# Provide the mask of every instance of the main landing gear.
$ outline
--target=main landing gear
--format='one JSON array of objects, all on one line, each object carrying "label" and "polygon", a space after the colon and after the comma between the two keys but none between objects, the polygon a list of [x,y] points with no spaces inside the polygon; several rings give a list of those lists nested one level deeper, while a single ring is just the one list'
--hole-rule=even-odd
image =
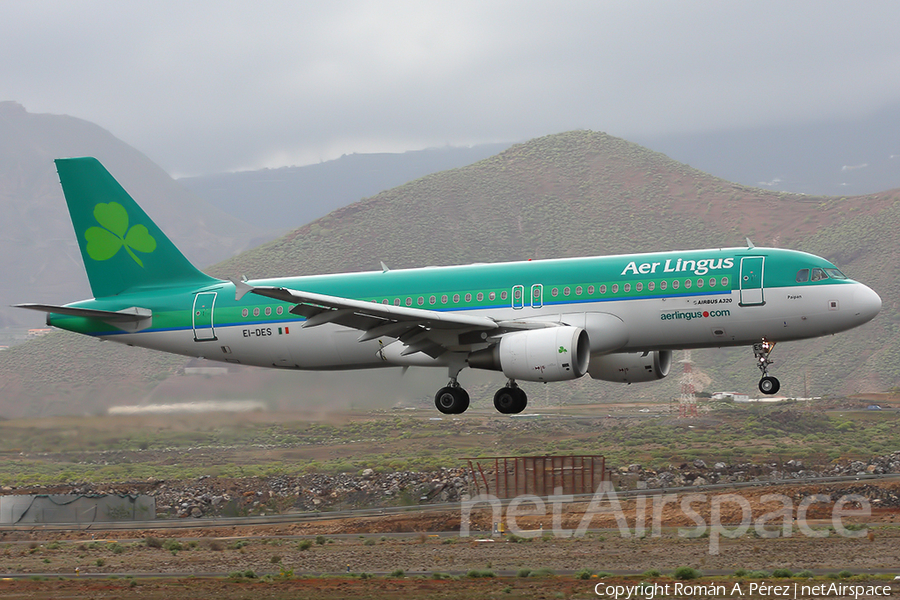
[{"label": "main landing gear", "polygon": [[[457,380],[458,371],[451,374],[450,381],[446,387],[440,389],[435,396],[435,406],[442,414],[460,414],[466,411],[469,406],[469,396],[466,390],[460,386]],[[498,390],[494,396],[494,406],[501,414],[519,414],[527,407],[527,396],[523,389],[518,387],[515,381],[510,379],[505,387]]]},{"label": "main landing gear", "polygon": [[768,356],[775,346],[775,342],[763,339],[762,343],[757,343],[752,346],[757,363],[757,365],[763,375],[759,383],[758,387],[761,393],[768,395],[772,395],[778,392],[780,388],[780,383],[778,379],[768,375],[768,366],[774,362]]},{"label": "main landing gear", "polygon": [[518,387],[514,380],[510,379],[506,386],[498,390],[494,396],[494,406],[501,414],[517,414],[522,412],[527,405],[527,395],[522,389]]}]

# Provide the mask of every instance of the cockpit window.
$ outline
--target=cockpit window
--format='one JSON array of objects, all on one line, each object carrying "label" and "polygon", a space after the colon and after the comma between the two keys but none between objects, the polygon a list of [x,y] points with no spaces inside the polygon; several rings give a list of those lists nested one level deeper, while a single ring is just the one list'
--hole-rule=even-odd
[{"label": "cockpit window", "polygon": [[835,268],[826,268],[825,270],[829,277],[835,279],[848,279],[839,269]]},{"label": "cockpit window", "polygon": [[808,269],[802,269],[797,272],[796,278],[796,282],[800,283],[801,282],[806,282],[809,280],[810,270]]},{"label": "cockpit window", "polygon": [[828,276],[823,269],[819,268],[815,268],[811,270],[811,281],[818,281],[828,279]]}]

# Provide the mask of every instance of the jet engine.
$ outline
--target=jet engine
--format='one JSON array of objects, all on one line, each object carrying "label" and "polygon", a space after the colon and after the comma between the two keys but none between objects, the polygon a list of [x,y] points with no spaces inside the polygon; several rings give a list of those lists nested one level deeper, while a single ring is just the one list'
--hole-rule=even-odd
[{"label": "jet engine", "polygon": [[510,379],[545,382],[571,380],[583,376],[587,371],[590,358],[590,343],[588,334],[581,328],[569,326],[559,326],[512,333],[503,336],[497,345],[471,353],[468,358],[469,367],[501,371]]},{"label": "jet engine", "polygon": [[600,355],[592,355],[588,372],[593,379],[622,383],[631,383],[652,381],[662,379],[668,375],[671,367],[673,354],[671,350],[642,353],[624,353]]}]

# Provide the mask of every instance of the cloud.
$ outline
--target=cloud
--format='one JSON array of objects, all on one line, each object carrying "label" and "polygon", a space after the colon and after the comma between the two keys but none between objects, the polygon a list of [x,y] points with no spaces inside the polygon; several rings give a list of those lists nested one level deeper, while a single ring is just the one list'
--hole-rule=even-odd
[{"label": "cloud", "polygon": [[576,0],[553,4],[535,0],[438,3],[396,0],[313,3],[281,0],[228,4],[217,1],[126,3],[110,0],[6,2],[0,28],[0,52],[9,58],[0,68],[4,92],[33,112],[71,114],[97,123],[146,153],[171,172],[181,174],[313,162],[353,152],[414,149],[428,146],[518,140],[575,128],[602,130],[624,137],[743,127],[866,112],[900,99],[900,39],[893,30],[900,19],[900,3],[870,2],[863,8],[841,3],[759,1],[751,3]]}]

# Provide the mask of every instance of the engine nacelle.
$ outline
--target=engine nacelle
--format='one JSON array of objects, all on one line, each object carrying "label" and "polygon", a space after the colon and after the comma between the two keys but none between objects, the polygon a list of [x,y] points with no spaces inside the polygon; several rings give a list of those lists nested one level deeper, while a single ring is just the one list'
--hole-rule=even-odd
[{"label": "engine nacelle", "polygon": [[668,375],[672,364],[673,354],[670,350],[645,353],[624,353],[600,355],[593,355],[590,360],[589,373],[591,378],[620,383],[631,383],[652,381],[662,379]]},{"label": "engine nacelle", "polygon": [[498,344],[489,348],[471,353],[468,358],[469,367],[502,371],[506,377],[517,380],[545,382],[571,380],[583,376],[587,371],[590,358],[590,342],[588,334],[582,328],[567,326],[560,326],[513,333],[503,336]]}]

